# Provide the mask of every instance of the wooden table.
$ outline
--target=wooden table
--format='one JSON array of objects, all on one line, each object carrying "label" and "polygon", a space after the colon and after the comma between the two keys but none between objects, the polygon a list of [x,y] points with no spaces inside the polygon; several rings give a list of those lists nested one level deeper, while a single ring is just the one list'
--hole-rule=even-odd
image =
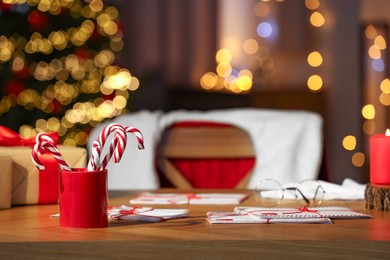
[{"label": "wooden table", "polygon": [[[199,205],[159,206],[154,207],[186,208],[190,210],[189,217],[156,223],[140,223],[120,221],[110,222],[109,227],[100,229],[76,229],[59,227],[59,220],[48,216],[58,212],[58,205],[42,205],[20,206],[0,211],[0,259],[25,258],[71,258],[80,259],[85,258],[106,259],[110,256],[114,258],[137,259],[251,259],[283,257],[290,259],[302,258],[309,259],[316,257],[340,259],[349,259],[359,257],[359,259],[390,258],[390,212],[371,211],[365,210],[363,201],[327,201],[323,206],[346,206],[359,211],[371,214],[373,219],[335,220],[332,224],[208,224],[205,219],[206,211],[231,211],[234,206]],[[128,203],[129,199],[140,192],[110,192],[110,205],[117,206]],[[256,205],[255,199],[251,197],[241,205]],[[199,189],[191,192],[204,192]]]}]

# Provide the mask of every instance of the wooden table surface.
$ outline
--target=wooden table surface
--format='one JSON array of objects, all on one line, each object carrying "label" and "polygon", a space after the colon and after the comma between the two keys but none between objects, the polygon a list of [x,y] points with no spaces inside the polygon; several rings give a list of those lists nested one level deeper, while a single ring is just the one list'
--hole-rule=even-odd
[{"label": "wooden table surface", "polygon": [[[108,228],[94,229],[76,229],[59,227],[59,219],[48,216],[58,212],[58,205],[40,205],[18,206],[8,209],[0,210],[0,259],[35,258],[87,258],[104,259],[110,258],[139,259],[214,259],[247,259],[276,257],[292,259],[315,257],[342,259],[360,258],[359,259],[390,258],[390,212],[372,211],[364,209],[364,201],[326,201],[322,206],[344,206],[373,215],[373,219],[334,220],[334,224],[210,224],[204,219],[207,211],[232,211],[235,205],[199,205],[153,206],[157,208],[186,208],[190,210],[189,217],[154,223],[146,223],[119,221],[111,221]],[[138,192],[110,192],[110,206],[128,205],[130,198],[140,193]],[[241,205],[256,206],[256,200],[251,196]],[[192,190],[191,193],[211,191]],[[292,206],[288,204],[280,206]]]}]

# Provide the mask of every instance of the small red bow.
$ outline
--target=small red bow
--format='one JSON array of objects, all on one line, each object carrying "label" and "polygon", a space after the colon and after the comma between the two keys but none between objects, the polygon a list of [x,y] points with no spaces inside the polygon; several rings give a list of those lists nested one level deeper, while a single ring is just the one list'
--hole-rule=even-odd
[{"label": "small red bow", "polygon": [[[28,146],[33,147],[36,142],[34,137],[26,139],[20,137],[17,133],[10,129],[4,126],[0,126],[0,146]],[[58,141],[59,137],[57,132],[51,132],[53,133],[48,133],[50,136],[54,141],[56,144]]]},{"label": "small red bow", "polygon": [[304,212],[314,212],[314,213],[319,211],[312,209],[310,209],[306,206],[302,206],[298,208],[299,211]]},{"label": "small red bow", "polygon": [[299,211],[288,212],[282,213],[287,215],[290,214],[297,214],[305,212],[317,213],[318,211],[319,210],[310,209],[306,206],[302,206],[296,209]]},{"label": "small red bow", "polygon": [[200,199],[203,197],[199,196],[195,195],[197,194],[187,194],[186,196],[188,200],[195,199]]}]

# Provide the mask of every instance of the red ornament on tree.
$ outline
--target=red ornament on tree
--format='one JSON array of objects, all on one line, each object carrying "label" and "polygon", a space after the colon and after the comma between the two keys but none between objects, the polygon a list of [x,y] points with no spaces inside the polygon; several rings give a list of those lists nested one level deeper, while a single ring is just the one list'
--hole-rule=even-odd
[{"label": "red ornament on tree", "polygon": [[49,19],[45,13],[42,13],[36,10],[33,10],[28,16],[27,20],[34,30],[38,31],[47,27],[49,20]]},{"label": "red ornament on tree", "polygon": [[0,2],[0,9],[3,13],[5,11],[9,11],[11,7],[11,5],[9,4],[5,4],[7,3]]},{"label": "red ornament on tree", "polygon": [[22,92],[24,90],[24,86],[21,82],[17,81],[10,81],[6,84],[6,88],[5,91],[7,95],[13,95],[17,97],[21,91]]},{"label": "red ornament on tree", "polygon": [[52,102],[54,106],[52,113],[53,114],[58,115],[62,113],[63,113],[64,109],[63,105],[59,102],[57,100],[53,100]]},{"label": "red ornament on tree", "polygon": [[15,73],[20,79],[28,79],[30,76],[30,74],[27,67],[23,67],[23,68]]},{"label": "red ornament on tree", "polygon": [[86,59],[90,58],[91,54],[90,56],[90,50],[84,47],[80,47],[75,50],[75,55],[80,58],[85,59]]}]

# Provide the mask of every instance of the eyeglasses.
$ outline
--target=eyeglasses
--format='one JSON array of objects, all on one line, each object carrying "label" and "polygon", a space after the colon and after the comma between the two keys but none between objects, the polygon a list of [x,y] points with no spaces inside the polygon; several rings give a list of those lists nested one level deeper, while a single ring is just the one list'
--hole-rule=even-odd
[{"label": "eyeglasses", "polygon": [[309,179],[302,181],[295,187],[284,187],[277,181],[273,179],[265,179],[260,181],[257,185],[255,189],[255,196],[256,200],[260,202],[264,206],[274,206],[280,204],[282,200],[293,199],[301,201],[305,205],[317,205],[321,204],[325,193],[325,191],[318,181]]}]

